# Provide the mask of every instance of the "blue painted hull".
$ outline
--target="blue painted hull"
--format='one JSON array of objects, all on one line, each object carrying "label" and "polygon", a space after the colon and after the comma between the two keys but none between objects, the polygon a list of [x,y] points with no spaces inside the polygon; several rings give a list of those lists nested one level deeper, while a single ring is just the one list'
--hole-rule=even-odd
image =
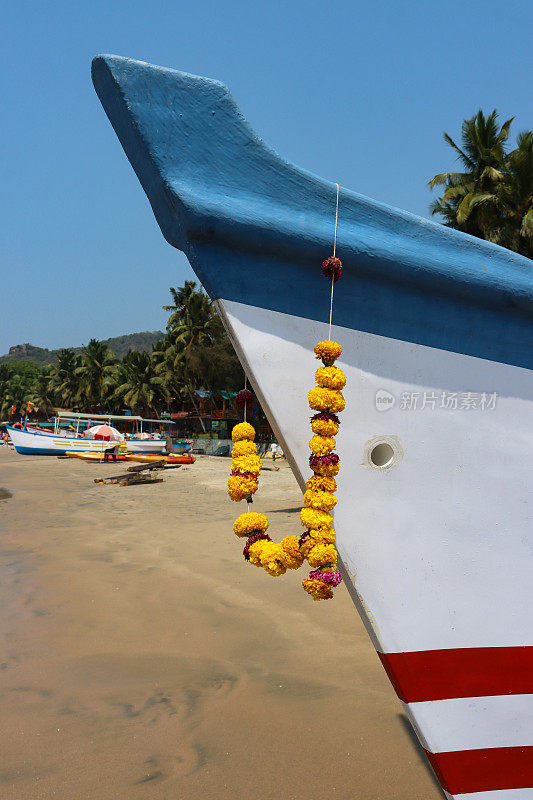
[{"label": "blue painted hull", "polygon": [[[318,266],[332,248],[336,186],[282,160],[253,133],[224,84],[111,55],[93,60],[93,85],[146,192],[165,238],[176,247],[183,250],[212,298],[230,300],[305,318],[327,319],[329,298]],[[337,247],[345,269],[335,304],[335,319],[338,325],[393,338],[524,367],[533,368],[533,291],[531,261],[508,250],[382,204],[352,192],[340,190]]]},{"label": "blue painted hull", "polygon": [[52,451],[50,449],[19,446],[15,445],[15,449],[19,454],[28,455],[39,455],[54,456],[65,455],[67,451],[59,449]]},{"label": "blue painted hull", "polygon": [[[59,449],[52,451],[48,449],[28,447],[14,446],[17,453],[25,455],[40,455],[53,456],[66,455],[68,450]],[[161,455],[161,451],[148,450],[136,454],[140,455]],[[135,456],[136,452],[130,450],[129,453]]]}]

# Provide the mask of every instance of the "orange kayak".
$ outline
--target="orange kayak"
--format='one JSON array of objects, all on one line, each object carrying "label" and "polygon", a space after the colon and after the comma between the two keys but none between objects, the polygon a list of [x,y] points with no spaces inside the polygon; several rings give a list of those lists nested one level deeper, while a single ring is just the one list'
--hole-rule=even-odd
[{"label": "orange kayak", "polygon": [[[103,451],[101,452],[79,451],[67,451],[65,453],[68,457],[77,458],[82,460],[91,461],[104,462],[104,455]],[[125,456],[120,454],[114,459],[120,461],[127,460]],[[113,459],[110,459],[108,463],[112,463]]]},{"label": "orange kayak", "polygon": [[192,464],[196,460],[194,456],[186,455],[172,455],[168,456],[164,455],[125,454],[125,459],[129,461],[133,461],[141,463],[153,463],[159,461],[164,461],[169,464]]}]

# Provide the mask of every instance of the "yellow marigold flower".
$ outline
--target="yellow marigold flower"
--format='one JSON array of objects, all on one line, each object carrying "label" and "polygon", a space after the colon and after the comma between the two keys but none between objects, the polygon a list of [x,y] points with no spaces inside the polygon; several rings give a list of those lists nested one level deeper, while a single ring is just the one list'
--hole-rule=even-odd
[{"label": "yellow marigold flower", "polygon": [[314,547],[320,544],[325,545],[334,544],[335,542],[336,534],[333,528],[328,529],[310,530],[307,536],[304,535],[300,541],[300,550],[303,556],[307,558]]},{"label": "yellow marigold flower", "polygon": [[318,544],[312,549],[307,557],[309,565],[314,568],[330,564],[335,564],[337,561],[337,552],[334,545]]},{"label": "yellow marigold flower", "polygon": [[319,342],[315,347],[314,351],[317,357],[322,359],[326,363],[331,364],[342,354],[342,347],[336,341],[329,340]]},{"label": "yellow marigold flower", "polygon": [[261,459],[256,455],[245,455],[237,458],[233,458],[232,465],[232,471],[241,472],[250,472],[259,475],[262,465]]},{"label": "yellow marigold flower", "polygon": [[336,443],[334,438],[315,435],[309,440],[309,447],[314,455],[320,456],[325,455],[334,450]]},{"label": "yellow marigold flower", "polygon": [[262,566],[268,574],[274,577],[278,577],[286,572],[288,558],[281,544],[267,541],[261,552],[260,560]]},{"label": "yellow marigold flower", "polygon": [[329,411],[334,413],[343,411],[345,407],[345,401],[341,392],[337,390],[329,389],[322,387],[315,387],[308,392],[308,400],[310,408],[319,411]]},{"label": "yellow marigold flower", "polygon": [[313,432],[318,435],[327,436],[335,436],[339,429],[339,425],[332,420],[324,420],[318,419],[316,420],[312,420],[311,425]]},{"label": "yellow marigold flower", "polygon": [[341,464],[337,463],[333,464],[318,466],[314,467],[314,470],[321,476],[332,479],[339,473]]},{"label": "yellow marigold flower", "polygon": [[340,390],[344,388],[347,379],[345,373],[339,368],[332,366],[325,366],[317,369],[315,373],[315,380],[318,385],[327,388],[338,390]]},{"label": "yellow marigold flower", "polygon": [[305,505],[311,508],[328,512],[337,504],[337,498],[332,493],[323,491],[317,491],[309,488],[305,493],[304,500]]},{"label": "yellow marigold flower", "polygon": [[256,532],[260,532],[264,533],[267,529],[269,524],[267,518],[264,514],[253,512],[247,512],[237,517],[233,526],[234,533],[239,537],[246,537]]},{"label": "yellow marigold flower", "polygon": [[232,440],[235,442],[245,439],[253,441],[255,438],[255,430],[252,425],[246,422],[237,424],[232,431]]},{"label": "yellow marigold flower", "polygon": [[244,439],[236,442],[235,443],[232,450],[232,457],[236,458],[247,455],[255,455],[257,451],[256,444],[252,441]]},{"label": "yellow marigold flower", "polygon": [[250,477],[246,477],[231,475],[228,479],[228,493],[231,499],[237,502],[255,493],[258,488],[258,484],[257,480]]},{"label": "yellow marigold flower", "polygon": [[314,601],[319,601],[333,598],[333,591],[332,587],[319,580],[307,578],[303,581],[302,585],[305,591],[311,595]]},{"label": "yellow marigold flower", "polygon": [[317,542],[310,536],[306,536],[301,540],[299,545],[301,554],[306,559],[312,549],[316,546]]},{"label": "yellow marigold flower", "polygon": [[328,513],[310,508],[302,508],[300,515],[301,523],[305,528],[312,529],[331,528],[333,524],[333,518]]},{"label": "yellow marigold flower", "polygon": [[325,477],[318,475],[314,475],[309,479],[307,480],[306,485],[309,490],[329,492],[332,493],[337,490],[337,484],[334,478],[330,477]]},{"label": "yellow marigold flower", "polygon": [[297,569],[302,565],[304,558],[299,547],[298,538],[294,535],[289,535],[281,540],[280,544],[285,553],[286,559],[286,565],[288,569]]},{"label": "yellow marigold flower", "polygon": [[316,544],[335,544],[336,533],[334,528],[323,528],[321,529],[310,529],[309,534],[309,538],[313,539]]},{"label": "yellow marigold flower", "polygon": [[259,540],[250,546],[248,551],[249,559],[250,563],[258,567],[262,566],[261,562],[261,558],[264,548],[270,541],[263,539]]}]

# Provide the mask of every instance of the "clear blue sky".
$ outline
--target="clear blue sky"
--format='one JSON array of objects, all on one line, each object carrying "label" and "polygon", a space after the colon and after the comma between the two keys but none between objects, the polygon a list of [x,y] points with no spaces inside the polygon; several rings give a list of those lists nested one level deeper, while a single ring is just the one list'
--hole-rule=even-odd
[{"label": "clear blue sky", "polygon": [[142,2],[115,0],[28,2],[9,3],[2,12],[3,43],[0,49],[2,94],[2,149],[0,354],[13,344],[28,341],[39,346],[60,347],[134,331],[164,329],[169,285],[178,285],[193,274],[184,256],[164,242],[146,199],[95,94],[90,79],[90,60],[96,53],[115,53],[219,79],[227,83],[254,129],[280,154],[308,170],[379,200],[427,217],[431,194],[425,184],[433,174],[455,166],[453,155],[442,139],[443,130],[458,136],[461,120],[477,111],[499,109],[502,119],[516,115],[513,133],[533,127],[532,54],[533,5],[532,0],[419,2],[290,1],[261,3],[237,1]]}]

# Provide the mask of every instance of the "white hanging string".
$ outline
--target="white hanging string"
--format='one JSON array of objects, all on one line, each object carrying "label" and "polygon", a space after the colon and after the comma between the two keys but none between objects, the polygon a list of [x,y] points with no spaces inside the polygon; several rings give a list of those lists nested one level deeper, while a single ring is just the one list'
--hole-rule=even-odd
[{"label": "white hanging string", "polygon": [[[336,254],[336,240],[337,236],[338,216],[339,194],[339,183],[336,184],[337,189],[336,196],[336,205],[335,224],[334,235],[333,258]],[[329,324],[328,339],[331,340],[332,314],[333,306],[334,284],[334,277],[332,274],[331,283],[331,292],[330,305]]]},{"label": "white hanging string", "polygon": [[[250,506],[253,502],[252,496],[250,495],[246,498],[247,502],[247,512],[250,512]],[[245,399],[244,408],[244,422],[248,421],[247,420],[247,404]],[[244,389],[246,392],[247,388],[247,376],[245,372],[244,381]]]}]

